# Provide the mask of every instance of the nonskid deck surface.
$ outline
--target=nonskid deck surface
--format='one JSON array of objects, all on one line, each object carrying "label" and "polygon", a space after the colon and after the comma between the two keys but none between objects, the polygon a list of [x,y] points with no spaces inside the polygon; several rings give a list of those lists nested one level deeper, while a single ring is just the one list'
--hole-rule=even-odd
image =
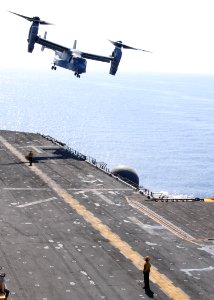
[{"label": "nonskid deck surface", "polygon": [[[142,287],[143,276],[142,271],[145,255],[151,256],[152,271],[151,276],[151,288],[154,293],[153,298],[160,299],[212,299],[214,286],[214,221],[214,204],[201,202],[165,203],[149,201],[134,189],[110,176],[101,170],[69,153],[61,146],[53,143],[38,134],[4,131],[0,131],[0,206],[1,210],[0,221],[0,263],[7,274],[7,285],[11,292],[11,299],[69,300],[88,299],[128,300],[147,299],[153,295],[146,295]],[[34,152],[36,161],[31,168],[25,157],[31,148]]]}]

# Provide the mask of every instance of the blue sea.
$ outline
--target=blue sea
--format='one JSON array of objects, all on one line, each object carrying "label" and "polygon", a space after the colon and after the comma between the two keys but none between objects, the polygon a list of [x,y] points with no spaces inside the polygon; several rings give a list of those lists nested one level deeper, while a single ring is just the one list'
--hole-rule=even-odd
[{"label": "blue sea", "polygon": [[110,170],[115,166],[120,164],[127,165],[135,169],[140,178],[140,185],[154,192],[164,192],[170,195],[186,195],[194,197],[214,197],[214,76],[130,73],[119,73],[114,77],[103,72],[88,72],[78,79],[68,70],[46,71],[42,70],[26,71],[3,69],[0,72],[0,102],[1,108],[0,129],[42,133],[51,136],[77,150],[83,154],[94,158],[100,162],[105,162]]}]

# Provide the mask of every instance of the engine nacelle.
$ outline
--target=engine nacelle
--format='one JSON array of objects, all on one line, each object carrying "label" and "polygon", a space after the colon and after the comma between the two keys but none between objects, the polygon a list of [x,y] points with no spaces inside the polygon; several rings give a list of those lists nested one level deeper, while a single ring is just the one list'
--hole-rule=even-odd
[{"label": "engine nacelle", "polygon": [[112,54],[113,60],[111,61],[111,65],[109,73],[112,75],[115,75],[117,71],[122,55],[122,51],[121,48],[117,47],[116,46]]},{"label": "engine nacelle", "polygon": [[34,21],[31,26],[29,31],[28,40],[27,39],[28,43],[28,52],[32,53],[34,49],[34,46],[38,38],[38,37],[37,33],[38,35],[39,25],[39,21]]}]

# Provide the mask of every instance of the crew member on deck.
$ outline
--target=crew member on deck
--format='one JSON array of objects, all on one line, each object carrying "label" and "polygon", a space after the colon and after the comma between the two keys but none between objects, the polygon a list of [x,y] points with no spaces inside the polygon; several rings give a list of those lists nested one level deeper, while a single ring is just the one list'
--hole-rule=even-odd
[{"label": "crew member on deck", "polygon": [[4,273],[0,273],[0,295],[3,294],[5,295],[5,299],[7,299],[9,295],[10,292],[9,291],[6,287],[5,280],[5,278],[6,274]]},{"label": "crew member on deck", "polygon": [[149,262],[150,260],[150,258],[151,257],[147,256],[143,259],[145,259],[144,270],[143,268],[144,280],[144,284],[145,284],[144,288],[146,292],[150,291],[149,275],[150,273],[151,264]]},{"label": "crew member on deck", "polygon": [[33,158],[33,152],[31,149],[28,154],[29,164],[29,166],[32,166]]}]

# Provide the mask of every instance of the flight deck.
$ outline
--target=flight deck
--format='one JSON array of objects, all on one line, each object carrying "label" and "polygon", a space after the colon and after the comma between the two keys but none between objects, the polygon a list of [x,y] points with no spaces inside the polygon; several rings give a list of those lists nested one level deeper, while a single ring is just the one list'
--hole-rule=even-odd
[{"label": "flight deck", "polygon": [[[6,284],[11,293],[8,299],[19,300],[133,300],[154,298],[160,300],[213,299],[214,281],[214,202],[207,203],[203,201],[188,202],[156,201],[149,199],[138,190],[86,160],[84,156],[68,150],[63,144],[45,137],[39,134],[1,130],[0,136],[0,264],[6,274]],[[146,294],[143,288],[143,274],[144,258],[147,254],[151,257],[150,287],[154,294]],[[26,157],[30,149],[34,152],[33,166],[30,166]]]}]

